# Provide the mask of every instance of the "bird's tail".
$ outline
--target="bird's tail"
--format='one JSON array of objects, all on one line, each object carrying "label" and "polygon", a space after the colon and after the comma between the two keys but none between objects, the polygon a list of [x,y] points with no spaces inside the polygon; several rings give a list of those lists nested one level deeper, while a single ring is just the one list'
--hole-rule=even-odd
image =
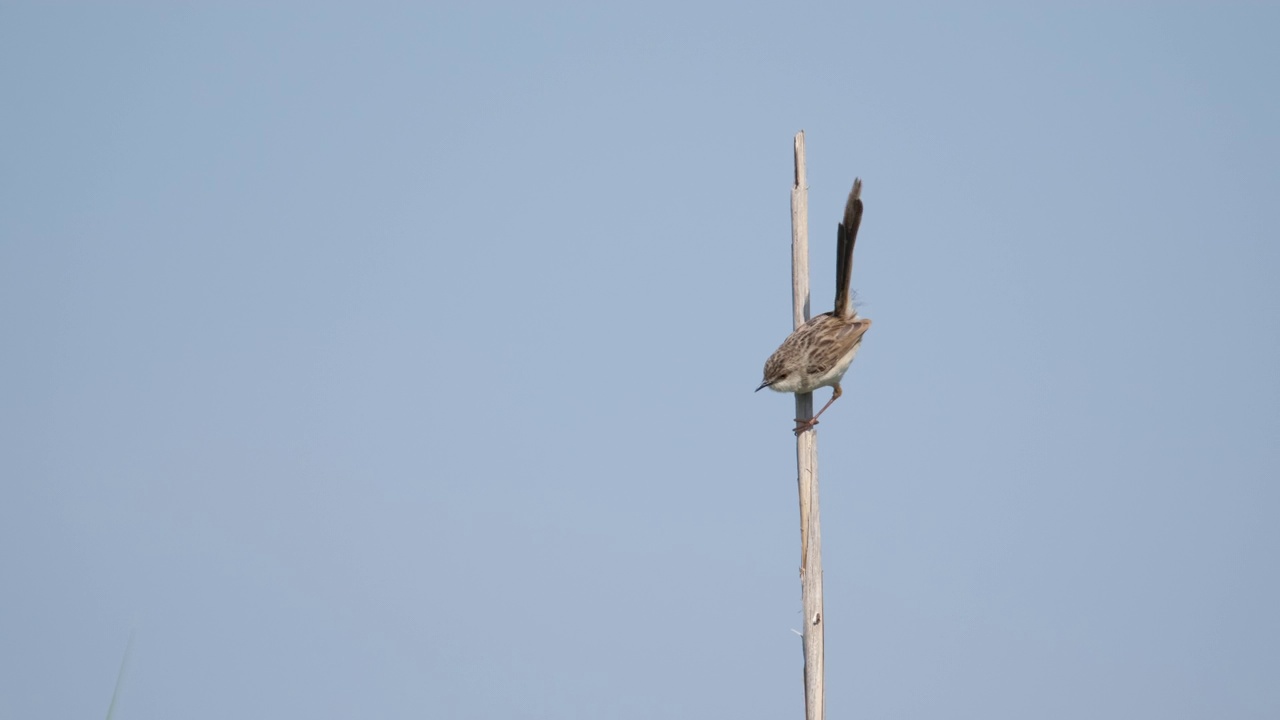
[{"label": "bird's tail", "polygon": [[846,205],[843,222],[838,226],[836,292],[834,310],[837,316],[844,318],[851,317],[854,313],[850,288],[854,246],[863,213],[863,205],[860,195],[862,184],[860,178],[855,180]]}]

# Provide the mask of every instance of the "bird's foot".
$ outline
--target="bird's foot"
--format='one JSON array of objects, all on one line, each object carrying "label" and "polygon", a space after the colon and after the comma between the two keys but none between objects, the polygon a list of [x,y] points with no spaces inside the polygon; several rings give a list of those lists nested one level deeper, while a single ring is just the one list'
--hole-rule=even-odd
[{"label": "bird's foot", "polygon": [[794,432],[797,437],[805,431],[811,429],[817,425],[819,421],[815,416],[814,418],[804,419],[795,418],[796,425]]}]

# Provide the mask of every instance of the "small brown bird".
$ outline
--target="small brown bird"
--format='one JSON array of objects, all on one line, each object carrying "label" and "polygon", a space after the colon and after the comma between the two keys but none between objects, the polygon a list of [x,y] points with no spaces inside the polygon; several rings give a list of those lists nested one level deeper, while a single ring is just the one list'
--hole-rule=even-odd
[{"label": "small brown bird", "polygon": [[863,204],[860,198],[861,180],[856,178],[847,202],[843,221],[838,228],[837,257],[837,277],[834,310],[814,317],[791,333],[765,364],[763,381],[756,391],[767,387],[778,392],[809,393],[825,385],[833,388],[833,396],[813,418],[806,420],[796,419],[796,435],[818,424],[818,418],[842,393],[840,382],[851,364],[872,321],[858,316],[852,305],[850,282],[854,247],[863,212]]}]

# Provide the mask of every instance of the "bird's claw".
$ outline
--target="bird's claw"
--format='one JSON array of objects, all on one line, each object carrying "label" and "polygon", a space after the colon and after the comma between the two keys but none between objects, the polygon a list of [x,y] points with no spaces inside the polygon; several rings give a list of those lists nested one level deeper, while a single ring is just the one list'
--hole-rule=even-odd
[{"label": "bird's claw", "polygon": [[794,432],[797,437],[805,431],[811,429],[819,423],[818,419],[816,418],[802,419],[794,419],[797,424]]}]

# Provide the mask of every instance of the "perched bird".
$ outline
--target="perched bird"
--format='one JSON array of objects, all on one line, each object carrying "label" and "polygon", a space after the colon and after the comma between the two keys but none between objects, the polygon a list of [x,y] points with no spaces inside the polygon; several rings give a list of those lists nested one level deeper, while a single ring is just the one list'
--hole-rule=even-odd
[{"label": "perched bird", "polygon": [[843,221],[838,228],[835,302],[833,311],[816,316],[791,333],[764,365],[763,381],[756,391],[767,387],[778,392],[809,393],[820,387],[833,387],[833,395],[820,411],[809,420],[796,419],[796,436],[816,425],[819,417],[842,393],[840,382],[853,360],[872,321],[866,318],[859,318],[853,307],[850,284],[854,246],[863,211],[860,179],[856,179],[847,201]]}]

